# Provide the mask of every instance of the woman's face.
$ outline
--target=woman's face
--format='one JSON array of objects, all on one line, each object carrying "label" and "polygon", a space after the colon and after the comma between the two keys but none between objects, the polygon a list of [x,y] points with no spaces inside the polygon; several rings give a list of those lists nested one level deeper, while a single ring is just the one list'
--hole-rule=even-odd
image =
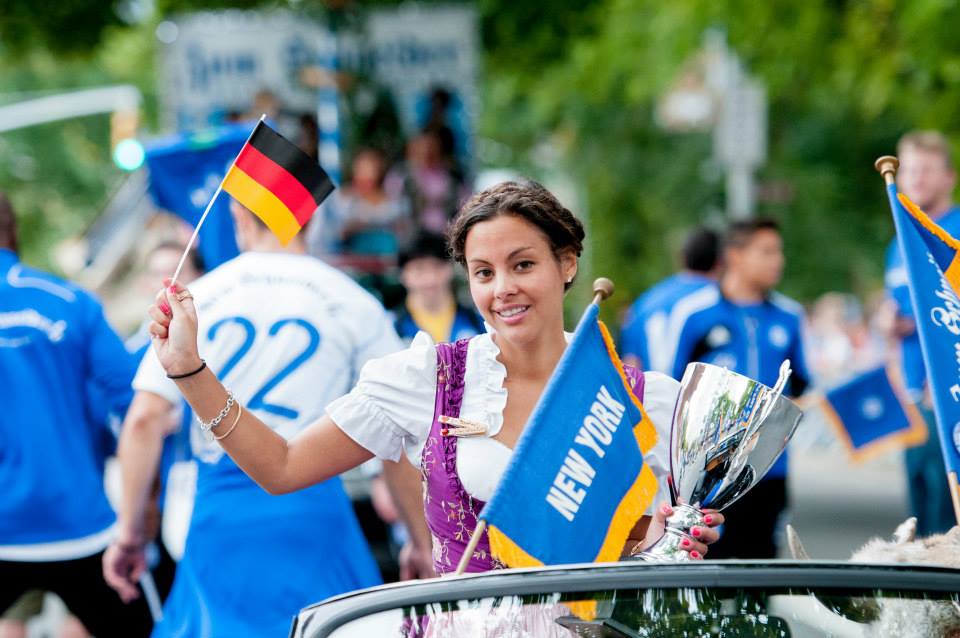
[{"label": "woman's face", "polygon": [[564,251],[558,260],[551,249],[548,238],[540,229],[520,217],[508,214],[478,223],[470,229],[465,242],[465,257],[472,298],[478,310],[500,337],[516,345],[530,344],[540,338],[555,326],[562,331],[564,284],[576,274],[577,259],[573,251]]}]

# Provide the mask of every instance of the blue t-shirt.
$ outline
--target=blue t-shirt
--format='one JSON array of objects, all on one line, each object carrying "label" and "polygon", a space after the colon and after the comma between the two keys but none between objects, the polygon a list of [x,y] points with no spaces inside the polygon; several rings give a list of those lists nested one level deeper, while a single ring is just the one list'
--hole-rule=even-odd
[{"label": "blue t-shirt", "polygon": [[[454,342],[460,339],[473,337],[486,331],[483,320],[475,310],[458,305],[447,341]],[[422,328],[418,326],[409,312],[404,309],[396,318],[394,326],[399,337],[406,343],[410,343],[416,335]]]},{"label": "blue t-shirt", "polygon": [[[885,286],[888,294],[894,301],[901,316],[912,319],[914,315],[909,289],[907,272],[896,237],[888,247],[886,257]],[[904,384],[910,395],[917,399],[922,395],[926,379],[926,375],[918,332],[915,331],[901,340],[901,364]],[[953,237],[960,237],[960,207],[954,206],[936,222]]]},{"label": "blue t-shirt", "polygon": [[109,414],[122,418],[132,398],[131,383],[137,366],[105,319],[101,306],[89,293],[52,275],[23,266],[14,252],[0,248],[0,396],[3,406],[0,432],[0,557],[10,557],[14,546],[60,543],[57,555],[46,559],[68,559],[70,551],[65,542],[90,537],[108,529],[116,520],[103,489],[105,422]]},{"label": "blue t-shirt", "polygon": [[[804,392],[810,380],[803,351],[802,330],[804,313],[801,305],[775,292],[762,302],[754,304],[736,304],[723,297],[717,287],[709,287],[688,296],[678,304],[671,318],[669,342],[672,365],[669,373],[679,380],[690,362],[703,362],[722,366],[772,387],[777,382],[781,365],[784,359],[790,359],[793,372],[785,393],[791,396],[798,396]],[[784,452],[767,474],[768,479],[785,477],[787,466],[787,456]]]},{"label": "blue t-shirt", "polygon": [[670,374],[669,361],[665,360],[666,348],[663,347],[668,325],[670,312],[680,299],[707,286],[715,285],[712,279],[700,274],[689,272],[680,272],[660,281],[641,295],[629,308],[621,332],[621,355],[637,357],[644,369],[657,371]]}]

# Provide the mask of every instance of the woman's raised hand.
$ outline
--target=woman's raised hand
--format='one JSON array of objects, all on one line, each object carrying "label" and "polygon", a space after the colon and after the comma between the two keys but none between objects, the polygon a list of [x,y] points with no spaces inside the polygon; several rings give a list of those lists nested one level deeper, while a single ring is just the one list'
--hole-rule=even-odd
[{"label": "woman's raised hand", "polygon": [[168,278],[164,283],[164,287],[157,295],[154,302],[147,310],[151,320],[148,329],[161,365],[170,376],[183,375],[197,369],[202,363],[198,352],[197,341],[197,315],[192,296],[188,290],[178,283],[172,285]]}]

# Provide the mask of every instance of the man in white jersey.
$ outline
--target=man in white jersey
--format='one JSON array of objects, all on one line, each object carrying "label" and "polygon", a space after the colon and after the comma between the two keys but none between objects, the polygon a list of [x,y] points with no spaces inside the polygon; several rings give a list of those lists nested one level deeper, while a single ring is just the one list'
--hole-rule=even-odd
[{"label": "man in white jersey", "polygon": [[[363,363],[402,348],[387,314],[377,301],[344,274],[306,254],[299,236],[285,247],[251,212],[234,202],[232,208],[241,255],[211,271],[191,285],[199,316],[200,351],[206,363],[233,391],[238,401],[287,439],[324,414],[325,405],[350,390]],[[302,607],[335,594],[380,583],[380,576],[338,478],[290,495],[271,496],[254,483],[194,422],[190,440],[199,465],[195,504],[185,551],[155,636],[285,636],[292,616]],[[144,567],[143,544],[149,537],[143,513],[157,469],[163,437],[170,432],[182,399],[173,381],[167,378],[151,348],[143,359],[133,384],[136,394],[124,424],[120,442],[123,488],[118,537],[104,557],[104,576],[126,601],[138,595],[134,586]],[[228,436],[229,423],[217,435]]]}]

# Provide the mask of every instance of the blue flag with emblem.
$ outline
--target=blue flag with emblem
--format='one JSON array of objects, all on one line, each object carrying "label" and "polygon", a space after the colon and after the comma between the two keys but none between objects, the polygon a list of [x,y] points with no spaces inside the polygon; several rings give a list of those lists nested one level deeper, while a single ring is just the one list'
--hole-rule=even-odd
[{"label": "blue flag with emblem", "polygon": [[927,429],[917,409],[903,397],[901,393],[894,385],[886,368],[882,366],[861,374],[843,384],[828,391],[823,398],[822,408],[826,417],[854,461],[862,461],[890,450],[913,446],[923,443],[927,436]]},{"label": "blue flag with emblem", "polygon": [[582,562],[604,562],[618,560],[631,530],[651,505],[657,491],[657,480],[643,458],[657,440],[656,430],[635,397],[606,327],[598,319],[598,306],[594,302],[584,313],[573,337],[534,410],[501,481],[479,518],[487,522],[492,554],[510,567],[519,567]]},{"label": "blue flag with emblem", "polygon": [[[149,169],[149,187],[156,205],[176,215],[192,226],[196,225],[221,180],[250,135],[250,123],[227,125],[195,132],[178,133],[152,142],[146,147],[146,162]],[[198,250],[203,258],[205,267],[209,270],[238,255],[232,218],[229,211],[230,198],[218,198],[199,233]]]},{"label": "blue flag with emblem", "polygon": [[957,473],[960,468],[960,297],[960,243],[941,228],[905,196],[898,193],[895,184],[888,184],[888,193],[896,228],[898,241],[908,273],[910,294],[932,397],[940,439],[955,509],[960,518],[960,488],[957,481]]}]

